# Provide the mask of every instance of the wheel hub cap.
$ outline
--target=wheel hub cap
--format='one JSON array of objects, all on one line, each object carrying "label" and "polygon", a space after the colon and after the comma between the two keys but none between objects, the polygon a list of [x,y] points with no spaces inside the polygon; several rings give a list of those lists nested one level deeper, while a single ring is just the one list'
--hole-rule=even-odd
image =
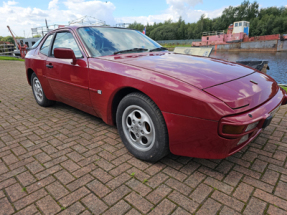
[{"label": "wheel hub cap", "polygon": [[153,145],[155,141],[155,128],[152,120],[148,113],[142,108],[138,106],[134,105],[130,105],[132,106],[127,107],[124,112],[122,118],[122,124],[124,132],[125,135],[130,144],[137,149],[142,151],[146,151],[150,149]]},{"label": "wheel hub cap", "polygon": [[39,102],[42,102],[43,98],[43,90],[39,80],[36,76],[33,80],[33,88],[34,94],[36,98]]}]

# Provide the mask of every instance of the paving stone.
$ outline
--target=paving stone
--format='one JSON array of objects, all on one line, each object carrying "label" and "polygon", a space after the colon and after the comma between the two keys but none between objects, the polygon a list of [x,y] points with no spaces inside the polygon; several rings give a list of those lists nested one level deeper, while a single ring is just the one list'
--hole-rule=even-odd
[{"label": "paving stone", "polygon": [[[287,155],[286,120],[287,106],[281,106],[272,123],[252,142],[238,152],[224,159],[204,159],[185,157],[170,154],[154,164],[138,160],[128,152],[121,140],[115,127],[107,125],[99,118],[92,116],[60,102],[49,108],[40,108],[36,102],[23,72],[24,62],[12,62],[0,61],[0,92],[1,96],[0,118],[0,214],[86,214],[128,214],[132,215],[143,214],[235,214],[287,214],[287,166],[286,159]],[[16,87],[11,88],[10,79],[16,79],[17,83]]]},{"label": "paving stone", "polygon": [[26,188],[28,193],[32,193],[39,189],[48,185],[49,184],[50,184],[56,180],[53,176],[49,176],[32,184],[27,187]]},{"label": "paving stone", "polygon": [[234,164],[226,160],[223,160],[221,164],[216,167],[216,170],[224,174],[227,174],[233,166]]},{"label": "paving stone", "polygon": [[197,214],[201,215],[200,214],[204,215],[208,214],[212,215],[213,213],[214,215],[217,214],[217,213],[221,207],[221,204],[212,199],[208,199],[202,206],[196,214]]},{"label": "paving stone", "polygon": [[108,194],[111,190],[99,181],[97,180],[95,180],[91,182],[86,185],[89,189],[93,191],[95,194],[101,198]]},{"label": "paving stone", "polygon": [[279,207],[287,211],[287,201],[284,200],[280,198],[268,193],[258,189],[256,189],[253,195],[253,196],[263,200],[264,201],[270,203]]},{"label": "paving stone", "polygon": [[182,207],[188,211],[192,213],[195,212],[196,208],[200,205],[194,201],[193,201],[185,196],[175,191],[173,191],[168,197],[168,198]]},{"label": "paving stone", "polygon": [[69,192],[63,185],[62,185],[57,181],[47,186],[46,187],[46,191],[47,189],[49,193],[57,200],[70,193]]},{"label": "paving stone", "polygon": [[126,213],[131,207],[130,205],[125,202],[126,201],[121,200],[107,211],[103,214],[108,215],[119,215],[126,214]]},{"label": "paving stone", "polygon": [[267,213],[273,215],[273,214],[276,215],[287,215],[287,212],[279,208],[272,205],[270,205],[268,209]]},{"label": "paving stone", "polygon": [[112,205],[116,202],[118,201],[125,196],[130,192],[131,192],[131,188],[130,190],[127,186],[123,185],[121,186],[103,198],[103,199],[108,205]]},{"label": "paving stone", "polygon": [[42,171],[43,169],[44,171],[44,167],[37,161],[34,161],[34,162],[27,164],[26,167],[30,170],[32,174],[35,174]]},{"label": "paving stone", "polygon": [[280,181],[279,182],[276,187],[275,194],[275,195],[280,197],[284,199],[287,199],[287,194],[286,196],[287,192],[287,183]]},{"label": "paving stone", "polygon": [[255,170],[259,172],[264,172],[265,169],[268,163],[260,160],[258,159],[256,159],[253,164],[252,163],[251,169]]},{"label": "paving stone", "polygon": [[76,164],[76,163],[71,160],[68,160],[62,163],[61,164],[62,168],[63,167],[70,172],[73,172],[80,168],[80,166]]},{"label": "paving stone", "polygon": [[231,187],[231,186],[221,182],[217,180],[210,177],[209,177],[203,182],[219,190],[221,190],[221,191],[226,193],[229,194],[233,191],[233,187]]},{"label": "paving stone", "polygon": [[154,206],[142,197],[134,192],[132,192],[132,193],[125,197],[125,201],[126,200],[135,207],[143,213],[145,214]]},{"label": "paving stone", "polygon": [[263,200],[260,200],[256,198],[251,198],[251,199],[248,204],[246,208],[245,209],[243,214],[251,214],[249,215],[258,214],[263,214],[264,211],[266,207],[267,203],[262,201]]},{"label": "paving stone", "polygon": [[195,201],[199,203],[202,203],[209,195],[213,190],[212,188],[204,184],[200,184],[191,194],[189,197],[193,199]]},{"label": "paving stone", "polygon": [[35,213],[39,212],[36,207],[36,206],[32,204],[16,213],[14,214],[17,215],[22,215],[33,214],[37,214]]},{"label": "paving stone", "polygon": [[108,207],[106,204],[93,194],[89,194],[89,195],[82,199],[81,202],[88,207],[90,211],[92,211],[93,214],[100,214],[105,211]]},{"label": "paving stone", "polygon": [[19,210],[30,204],[47,195],[47,192],[43,189],[41,189],[15,202],[14,203],[15,208],[18,210]]},{"label": "paving stone", "polygon": [[79,214],[85,210],[85,207],[79,202],[77,202],[75,203],[61,212],[61,213],[58,214],[62,215],[70,215]]},{"label": "paving stone", "polygon": [[9,202],[7,198],[3,198],[1,199],[0,200],[0,206],[1,210],[0,211],[0,215],[9,215],[13,213],[14,213],[14,209],[13,208]]},{"label": "paving stone", "polygon": [[224,182],[230,185],[235,187],[239,182],[243,176],[244,175],[240,173],[235,171],[232,171],[225,177]]},{"label": "paving stone", "polygon": [[170,167],[165,168],[162,172],[163,172],[172,177],[182,182],[187,178],[187,175],[184,174],[179,171],[176,170]]},{"label": "paving stone", "polygon": [[63,171],[58,172],[55,174],[54,174],[58,179],[59,180],[65,185],[73,181],[74,180],[76,179],[69,173],[65,170],[61,170]]},{"label": "paving stone", "polygon": [[188,195],[192,190],[193,189],[183,183],[180,182],[175,179],[171,178],[169,179],[164,183],[169,186],[175,190],[179,191],[180,192],[185,195]]},{"label": "paving stone", "polygon": [[124,215],[141,215],[141,213],[135,209],[133,208]]},{"label": "paving stone", "polygon": [[248,176],[245,176],[243,180],[243,182],[244,182],[253,186],[259,188],[263,190],[271,193],[273,189],[273,186],[270,185],[255,179]]},{"label": "paving stone", "polygon": [[260,179],[263,181],[274,186],[277,182],[278,179],[280,175],[278,172],[273,171],[269,169],[267,169],[264,174],[262,178]]},{"label": "paving stone", "polygon": [[155,215],[163,215],[170,214],[176,207],[176,205],[167,199],[164,199],[161,203],[157,205],[155,209],[150,213],[148,214]]},{"label": "paving stone", "polygon": [[191,176],[186,179],[185,183],[191,187],[195,188],[199,184],[206,178],[206,175],[203,174],[199,172],[194,172]]},{"label": "paving stone", "polygon": [[141,182],[136,179],[132,178],[134,179],[132,179],[127,182],[126,181],[126,185],[132,189],[133,190],[140,194],[141,196],[145,196],[150,192],[153,190]]},{"label": "paving stone", "polygon": [[220,215],[239,215],[242,213],[237,212],[234,210],[226,206],[225,205],[221,211],[220,210]]},{"label": "paving stone", "polygon": [[36,202],[37,206],[41,209],[41,212],[42,210],[44,214],[54,214],[60,211],[61,209],[60,207],[51,196],[47,196],[45,197],[40,200]]},{"label": "paving stone", "polygon": [[88,174],[84,176],[74,181],[67,185],[65,186],[71,191],[73,191],[81,187],[86,185],[89,182],[95,179],[92,176]]},{"label": "paving stone", "polygon": [[226,205],[240,212],[243,209],[244,205],[241,201],[237,200],[236,199],[225,194],[216,190],[212,195],[211,197],[225,205]]},{"label": "paving stone", "polygon": [[252,193],[254,189],[255,188],[251,186],[244,183],[240,183],[239,186],[238,186],[233,194],[233,196],[240,200],[245,201],[243,202],[247,202]]},{"label": "paving stone", "polygon": [[20,199],[28,194],[25,193],[27,192],[24,192],[21,186],[17,183],[18,184],[15,184],[9,187],[5,188],[6,191],[8,195],[12,202],[15,202],[16,200]]},{"label": "paving stone", "polygon": [[24,187],[25,185],[25,187],[35,182],[36,180],[32,174],[28,171],[25,172],[18,175],[17,174],[17,178]]},{"label": "paving stone", "polygon": [[71,193],[64,197],[59,201],[61,205],[64,205],[62,206],[66,207],[74,203],[79,200],[91,192],[87,189],[88,188],[83,187],[77,190],[72,193]]},{"label": "paving stone", "polygon": [[4,162],[8,165],[10,165],[14,163],[19,161],[15,155],[14,154],[10,154],[6,156],[5,156],[2,158]]}]

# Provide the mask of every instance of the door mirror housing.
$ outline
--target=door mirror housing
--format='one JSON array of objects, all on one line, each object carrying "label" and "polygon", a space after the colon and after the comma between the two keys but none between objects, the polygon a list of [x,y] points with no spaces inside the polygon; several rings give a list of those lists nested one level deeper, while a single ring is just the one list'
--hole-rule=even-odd
[{"label": "door mirror housing", "polygon": [[55,48],[54,51],[54,55],[56,58],[65,59],[72,59],[72,61],[73,59],[72,64],[75,65],[77,60],[76,58],[73,50],[68,48]]}]

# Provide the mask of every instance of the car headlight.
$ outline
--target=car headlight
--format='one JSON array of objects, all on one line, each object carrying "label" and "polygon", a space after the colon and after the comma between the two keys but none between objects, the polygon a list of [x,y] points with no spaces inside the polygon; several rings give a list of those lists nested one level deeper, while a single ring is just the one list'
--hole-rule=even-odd
[{"label": "car headlight", "polygon": [[249,134],[245,135],[244,135],[237,144],[238,145],[247,141],[249,137]]},{"label": "car headlight", "polygon": [[238,126],[236,125],[229,125],[225,124],[224,126],[223,124],[222,132],[226,134],[240,134],[244,132],[244,128],[247,126],[243,125]]},{"label": "car headlight", "polygon": [[255,128],[255,126],[256,128],[259,122],[255,122],[253,123],[248,125],[245,131],[246,131],[246,132],[251,130]]}]

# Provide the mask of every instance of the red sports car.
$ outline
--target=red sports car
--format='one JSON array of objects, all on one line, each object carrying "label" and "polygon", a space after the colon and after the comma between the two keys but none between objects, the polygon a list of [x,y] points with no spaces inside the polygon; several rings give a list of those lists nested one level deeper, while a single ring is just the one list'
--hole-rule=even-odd
[{"label": "red sports car", "polygon": [[271,77],[251,68],[234,63],[211,58],[177,54],[170,52],[148,37],[138,31],[120,28],[85,26],[71,26],[51,31],[27,53],[25,62],[28,82],[31,86],[37,103],[44,107],[52,105],[56,101],[62,102],[101,118],[109,125],[116,125],[120,136],[127,149],[136,157],[143,160],[154,162],[165,156],[170,151],[174,154],[178,155],[212,159],[220,159],[234,154],[255,138],[265,127],[269,125],[275,113],[281,105],[285,104],[287,100],[286,92],[281,89]]}]

